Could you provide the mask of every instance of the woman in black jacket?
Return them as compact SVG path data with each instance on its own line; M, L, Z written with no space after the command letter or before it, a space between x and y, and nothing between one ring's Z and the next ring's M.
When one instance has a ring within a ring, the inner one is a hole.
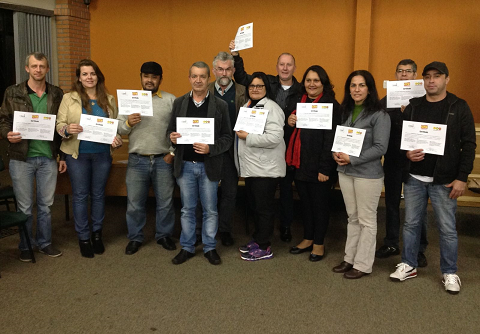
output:
M329 201L332 184L336 179L335 162L332 157L331 150L333 143L336 125L340 124L341 116L339 105L335 98L333 87L326 72L321 66L313 65L306 70L301 83L303 92L297 99L297 103L333 103L332 128L327 130L319 129L296 128L290 139L286 157L287 165L291 166L296 169L295 174L295 184L301 201L304 227L304 238L297 246L290 248L290 253L295 254L311 251L309 259L314 262L321 260L325 253L324 240L329 221ZM297 119L296 112L296 105L289 106L289 110L294 110L288 118L289 127L295 127Z

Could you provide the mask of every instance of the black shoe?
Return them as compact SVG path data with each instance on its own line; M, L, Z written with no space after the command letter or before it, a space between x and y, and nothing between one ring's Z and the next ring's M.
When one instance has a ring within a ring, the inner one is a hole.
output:
M325 250L323 255L319 255L311 253L309 257L309 259L311 262L315 262L319 261L323 259L325 254Z
M196 234L196 241L194 245L195 247L201 244L202 244L202 235L200 234Z
M20 255L19 260L23 262L32 262L32 258L31 254L29 250L22 250L21 252L20 250Z
M428 264L426 256L421 252L419 252L417 258L417 267L426 267Z
M90 240L79 240L80 251L82 256L88 258L93 258L94 256L94 250L92 246L92 244Z
M187 251L184 249L183 249L172 259L172 263L177 265L183 263L194 256L195 256L195 253L191 253Z
M375 253L375 257L380 258L387 258L390 256L395 255L399 255L400 253L400 252L399 248L385 245L384 245L378 249Z
M91 240L93 248L93 252L96 254L103 254L105 250L105 248L102 239L102 231L101 229L97 231L92 233Z
M280 230L280 239L285 242L289 242L292 240L292 236L290 227L281 227Z
M231 246L234 244L234 240L232 237L230 232L221 232L221 241L223 246Z
M312 251L313 247L313 244L308 247L304 248L299 248L296 246L292 247L289 252L292 254L300 254L308 251Z
M136 253L142 245L142 243L137 241L130 241L127 246L125 252L125 254L130 255L132 255Z
M169 237L165 237L157 240L157 244L161 245L164 249L169 250L176 250L177 248L175 244L171 238Z
M219 265L221 262L221 260L216 250L214 249L204 253L204 257L208 259L209 262L213 265Z

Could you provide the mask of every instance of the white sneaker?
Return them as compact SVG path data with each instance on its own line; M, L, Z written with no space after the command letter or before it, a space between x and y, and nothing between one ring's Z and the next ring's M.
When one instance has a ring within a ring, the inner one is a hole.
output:
M446 291L451 294L457 294L460 292L461 282L459 277L455 274L443 274L443 279L442 283L444 284L445 288Z
M406 279L413 278L417 276L417 269L412 267L405 263L401 263L396 266L397 270L389 276L392 281L405 281Z

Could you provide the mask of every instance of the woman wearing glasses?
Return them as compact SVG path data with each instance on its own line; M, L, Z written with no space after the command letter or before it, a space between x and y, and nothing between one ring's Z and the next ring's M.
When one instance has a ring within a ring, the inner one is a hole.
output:
M294 104L289 106L287 110L293 111L288 118L288 125L295 129L290 138L286 156L287 165L295 167L295 183L300 199L304 229L304 238L298 245L290 249L290 254L299 254L310 251L309 261L316 262L322 260L325 254L324 240L329 222L329 199L331 195L332 182L336 182L336 165L331 152L336 126L341 122L341 115L332 85L326 72L320 65L313 65L306 70L301 83L303 92ZM296 128L297 117L296 113L297 103L332 103L332 129L305 129Z
M235 163L240 176L245 178L246 191L254 214L255 230L252 241L239 248L242 260L251 261L269 259L274 256L270 246L270 239L274 229L275 194L279 178L284 177L286 172L285 159L285 143L283 137L284 117L284 112L271 98L271 93L267 77L263 72L254 72L246 87L248 101L244 107L256 109L259 114L262 110L269 110L263 134L252 134L242 130L236 132L235 144Z
M356 157L340 152L334 152L333 156L338 165L337 169L341 188L348 216L347 234L344 261L332 269L336 273L343 273L345 278L352 279L357 279L371 273L375 255L375 251L377 228L377 208L383 184L384 174L381 159L387 150L389 139L391 123L388 115L383 109L379 101L374 79L368 71L359 70L351 73L347 79L345 85L344 99L342 103L344 126L362 129L366 131L360 155Z

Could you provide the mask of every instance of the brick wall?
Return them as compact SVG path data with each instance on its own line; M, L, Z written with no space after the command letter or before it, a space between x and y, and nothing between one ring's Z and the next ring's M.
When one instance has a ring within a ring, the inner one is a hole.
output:
M57 31L57 48L58 58L59 80L59 85L65 92L69 91L73 81L75 80L75 72L76 66L81 59L90 58L90 14L83 0L57 0L55 10L54 9Z

